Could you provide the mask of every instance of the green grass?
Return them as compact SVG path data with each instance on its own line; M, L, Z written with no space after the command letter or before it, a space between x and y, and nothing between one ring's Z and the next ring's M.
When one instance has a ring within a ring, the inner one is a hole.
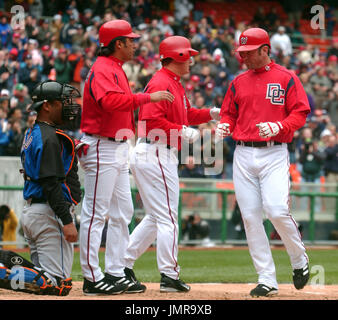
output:
M189 283L253 283L257 282L257 276L250 256L248 250L243 249L225 250L180 250L178 261L181 268L180 277ZM323 250L316 249L307 251L310 261L310 267L311 277L317 275L314 269L311 273L311 268L316 265L322 266L325 271L325 284L338 284L338 251L334 249ZM134 270L140 281L147 282L160 282L160 276L157 268L156 255L156 251L152 250L144 253L135 263ZM277 272L277 281L280 283L292 283L292 271L288 256L285 250L272 250ZM75 251L72 273L73 281L83 280L79 260L79 253ZM104 271L104 252L100 252L100 257L101 267ZM22 255L29 259L29 253L22 253Z

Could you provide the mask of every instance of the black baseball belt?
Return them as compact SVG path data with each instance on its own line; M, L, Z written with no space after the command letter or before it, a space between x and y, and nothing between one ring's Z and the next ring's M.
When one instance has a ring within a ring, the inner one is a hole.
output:
M276 145L282 145L282 143L281 142L273 141L237 141L236 144L239 145L249 147L254 147L258 148L269 147Z

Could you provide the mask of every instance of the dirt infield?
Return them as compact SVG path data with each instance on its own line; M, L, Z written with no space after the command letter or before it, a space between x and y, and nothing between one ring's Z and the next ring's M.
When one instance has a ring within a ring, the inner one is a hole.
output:
M146 283L147 289L145 293L139 294L125 294L110 296L84 296L82 292L82 282L74 282L72 292L66 297L42 296L0 289L0 300L253 300L249 294L250 290L255 287L255 284L191 284L191 291L187 293L160 293L159 288L159 283ZM338 300L338 285L316 286L307 285L303 290L296 290L292 284L279 284L279 295L269 298L258 298L269 300Z

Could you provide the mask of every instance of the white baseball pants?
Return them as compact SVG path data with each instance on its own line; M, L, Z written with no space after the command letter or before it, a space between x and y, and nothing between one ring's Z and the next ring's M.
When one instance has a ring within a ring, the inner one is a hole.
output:
M282 144L264 148L257 148L241 146L237 145L234 153L233 172L233 178L236 197L240 208L245 229L250 253L256 270L258 274L258 283L262 283L273 287L278 288L275 267L268 239L263 224L263 210L279 234L286 248L293 269L298 269L303 267L307 264L308 260L296 223L291 215L289 211L289 191L290 185L288 152L286 144Z
M143 254L157 238L157 262L159 271L174 279L178 279L180 267L177 262L178 250L178 213L179 191L178 164L178 160L173 149L169 150L166 146L158 144L154 144L138 143L132 153L130 166L142 200L145 209L146 215L136 227L130 236L130 240L126 254L126 266L132 269L136 259Z
M122 143L111 141L105 138L99 138L86 135L80 140L90 145L87 155L83 155L80 159L80 163L85 172L84 183L85 192L81 214L80 235L80 259L83 275L88 280L94 282L101 280L104 276L99 265L99 250L101 242L102 232L107 218L108 222L105 255L105 272L114 276L120 277L124 276L124 268L125 266L124 257L129 241L129 231L128 226L132 218L133 212L133 206L130 187L128 161L128 143Z

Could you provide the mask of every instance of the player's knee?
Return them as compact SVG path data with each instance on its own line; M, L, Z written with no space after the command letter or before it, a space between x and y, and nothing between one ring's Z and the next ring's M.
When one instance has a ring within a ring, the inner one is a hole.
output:
M241 209L241 216L246 229L255 228L256 228L257 224L258 224L262 223L261 216L262 212L262 208L251 208L247 209Z
M285 217L289 214L289 209L287 205L265 205L264 208L264 210L268 219L273 223L275 221L279 221Z

